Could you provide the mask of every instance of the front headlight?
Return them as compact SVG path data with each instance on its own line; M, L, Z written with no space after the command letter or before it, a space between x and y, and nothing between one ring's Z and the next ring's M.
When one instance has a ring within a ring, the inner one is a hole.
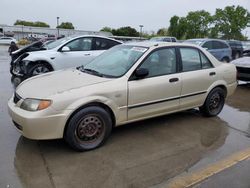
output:
M20 108L28 111L36 111L45 109L49 107L52 103L52 101L50 100L33 99L32 99L28 98L26 100L25 98L20 107Z

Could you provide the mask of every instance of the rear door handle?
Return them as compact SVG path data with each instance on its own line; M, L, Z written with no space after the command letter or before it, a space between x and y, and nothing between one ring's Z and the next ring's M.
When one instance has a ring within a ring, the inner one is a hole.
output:
M90 54L83 54L86 56L90 56Z
M210 71L209 76L213 76L216 75L216 72L211 72Z
M169 82L171 83L179 81L179 78L173 78L169 79Z

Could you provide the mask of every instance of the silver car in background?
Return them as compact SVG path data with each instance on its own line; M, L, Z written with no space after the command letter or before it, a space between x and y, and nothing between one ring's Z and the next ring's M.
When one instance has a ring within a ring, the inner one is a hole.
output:
M217 39L190 39L183 42L185 43L189 43L198 45L204 48L208 51L215 57L220 61L226 62L230 62L232 58L232 50L231 48L225 41Z

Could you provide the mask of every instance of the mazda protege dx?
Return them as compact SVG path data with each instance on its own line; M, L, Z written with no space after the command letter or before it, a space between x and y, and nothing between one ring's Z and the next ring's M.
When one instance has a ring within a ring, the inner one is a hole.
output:
M132 122L194 108L198 107L204 116L215 116L220 113L224 105L225 98L233 93L236 87L236 69L234 65L220 62L208 52L200 47L188 44L149 42L138 42L115 46L96 58L87 65L37 76L29 79L20 84L13 96L8 103L10 116L12 117L14 124L24 137L37 140L64 138L71 147L80 151L93 149L103 144L110 134L113 127Z

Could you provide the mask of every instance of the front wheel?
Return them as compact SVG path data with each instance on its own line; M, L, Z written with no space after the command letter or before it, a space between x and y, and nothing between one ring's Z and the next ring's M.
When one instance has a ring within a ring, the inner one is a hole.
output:
M28 71L28 74L30 77L40 75L45 73L50 72L50 71L49 67L44 64L39 64L41 63L37 64L36 64L31 67Z
M206 116L209 117L215 116L219 114L222 110L225 102L225 91L221 88L214 88L208 95L204 104L199 108L201 113Z
M84 151L94 149L102 145L108 137L110 135L112 128L112 123L110 115L107 111L102 108L94 106L92 107L87 107L77 112L70 120L67 127L66 131L64 135L64 138L69 145L74 149L78 151Z

